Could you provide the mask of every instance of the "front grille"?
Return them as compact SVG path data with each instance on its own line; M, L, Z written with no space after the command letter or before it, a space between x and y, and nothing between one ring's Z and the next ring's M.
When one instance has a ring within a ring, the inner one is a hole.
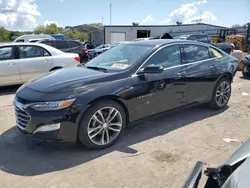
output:
M29 114L22 109L17 106L15 106L15 111L16 121L16 125L20 128L24 130L27 126L30 120L31 119Z

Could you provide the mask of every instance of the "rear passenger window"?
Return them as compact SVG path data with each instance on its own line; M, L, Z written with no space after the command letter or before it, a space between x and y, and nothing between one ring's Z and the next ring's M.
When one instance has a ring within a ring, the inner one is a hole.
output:
M223 57L222 53L217 50L213 48L210 48L210 50L211 58L215 58L215 57L219 58Z
M4 47L0 48L0 60L7 60L12 59L12 47Z
M66 41L55 41L55 47L58 49L65 49L69 48L69 43Z
M53 42L51 41L43 41L42 43L53 47Z
M208 48L204 46L198 45L184 45L184 49L185 59L186 63L191 63L193 62L205 60L210 58Z
M81 45L76 42L72 41L68 42L70 43L70 46L71 48L78 47Z

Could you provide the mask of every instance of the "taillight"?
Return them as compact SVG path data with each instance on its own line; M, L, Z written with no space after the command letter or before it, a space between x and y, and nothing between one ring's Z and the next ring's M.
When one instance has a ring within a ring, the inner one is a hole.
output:
M80 63L80 57L78 56L74 58L74 59Z
M87 53L88 49L87 48L83 48L83 52Z

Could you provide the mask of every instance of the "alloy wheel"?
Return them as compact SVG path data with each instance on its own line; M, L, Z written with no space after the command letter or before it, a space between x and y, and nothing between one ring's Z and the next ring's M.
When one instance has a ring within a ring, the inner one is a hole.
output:
M230 85L228 82L224 81L219 85L218 89L217 87L216 96L216 101L217 105L221 107L225 105L225 103L226 105L229 99L231 90Z
M105 107L95 112L90 119L87 130L89 139L95 144L98 145L106 145L110 143L117 138L117 137L120 133L122 128L122 116L121 114L116 108L112 107Z

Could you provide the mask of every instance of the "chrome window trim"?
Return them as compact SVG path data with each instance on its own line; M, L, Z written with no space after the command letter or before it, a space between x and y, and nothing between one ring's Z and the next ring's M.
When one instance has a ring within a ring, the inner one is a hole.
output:
M135 72L136 73L132 74L132 78L133 77L137 76L138 71L142 68L145 63L147 63L148 60L159 51L164 48L169 46L176 45L183 45L185 44L190 45L190 44L203 46L209 48L212 46L210 45L206 45L189 42L187 43L180 43L168 44L163 46L159 48L147 58ZM196 64L207 61L212 60L218 59L218 57L213 57L215 58L211 58L203 60L190 63L178 65L172 67L166 68L163 69L166 70L173 68L180 67L188 65ZM224 55L223 58L225 58ZM181 50L180 52L182 53Z

